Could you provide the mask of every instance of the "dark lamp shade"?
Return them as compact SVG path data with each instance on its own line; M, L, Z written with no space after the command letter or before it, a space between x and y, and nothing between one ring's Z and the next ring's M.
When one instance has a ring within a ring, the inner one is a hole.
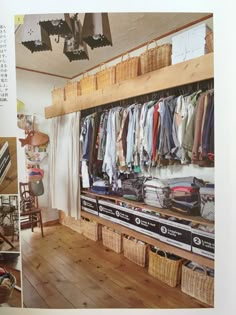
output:
M37 15L25 15L24 19L24 23L21 28L21 43L33 53L33 52L44 51L52 50L50 38L46 31L39 26L39 16Z
M108 46L108 45L112 46L112 42L110 28L109 24L108 15L107 13L86 13L85 15L82 32L82 38L92 49L95 48L99 47Z
M69 36L72 32L72 27L70 15L68 13L64 14L50 14L40 15L40 19L39 23L46 32L50 35L59 35L63 37L65 37Z
M80 22L81 21L72 21L73 29L73 36L70 38L65 39L64 46L64 53L68 58L70 61L77 60L82 60L89 59L88 55L87 46L85 42L83 42L81 34L82 30L82 26Z

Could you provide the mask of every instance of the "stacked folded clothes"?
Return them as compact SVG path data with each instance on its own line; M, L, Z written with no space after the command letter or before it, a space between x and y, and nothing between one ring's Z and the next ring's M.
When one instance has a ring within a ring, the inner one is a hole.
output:
M91 191L97 194L105 195L109 194L110 187L108 182L107 180L99 179L97 180L95 180L91 188Z
M179 178L169 179L168 182L171 189L171 197L172 209L188 215L191 215L196 216L200 215L200 196L199 191L200 187L204 185L203 181L200 180L194 177L181 177L183 178Z
M137 201L143 201L143 187L144 177L137 177L139 178L128 179L123 181L122 184L122 194L124 198Z
M149 205L161 208L167 208L171 206L170 193L171 192L170 188L166 182L157 178L152 178L154 179L149 179L145 182L143 187L144 191L144 202Z
M212 221L214 221L215 213L215 205L214 188L214 184L209 184L205 187L201 187L200 189L201 207L201 216L206 219Z

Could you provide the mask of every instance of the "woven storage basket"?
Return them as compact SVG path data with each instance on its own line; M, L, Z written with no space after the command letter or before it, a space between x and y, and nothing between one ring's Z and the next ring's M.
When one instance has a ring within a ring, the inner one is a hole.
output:
M0 304L6 303L9 299L10 298L13 291L14 287L16 283L16 279L13 275L9 273L9 277L11 284L11 286L1 285L0 286Z
M66 102L68 100L74 100L76 97L81 95L80 89L80 85L79 81L74 81L76 82L67 82L67 84L65 86L65 98Z
M103 245L118 253L121 253L122 249L122 237L121 233L115 231L110 229L105 226L103 226L102 229L102 237Z
M139 243L136 239L130 239L124 236L123 239L124 256L128 259L137 264L140 266L145 267L146 263L147 253L147 249L148 245L143 243Z
M181 267L184 260L181 257L177 260L172 259L168 258L167 253L160 251L156 253L150 250L149 251L149 260L148 273L154 277L162 281L172 287L176 287L180 282L181 274ZM162 257L160 253L164 253Z
M213 52L214 48L213 47L213 31L212 31L208 32L208 33L205 38L206 40L206 48L208 53L209 53Z
M103 227L99 224L93 221L88 221L84 219L82 219L81 222L81 230L83 235L92 240L95 241L101 240L102 236L102 232L101 227Z
M108 86L115 84L116 80L115 79L115 75L116 69L114 65L113 67L109 67L104 69L105 70L100 70L96 75L97 85L97 89L103 89Z
M147 46L147 50L143 53L140 56L140 64L141 74L145 74L145 73L160 69L161 68L171 65L172 44L163 44L165 45L153 47L155 48L148 49L148 44Z
M124 61L123 60L123 55L122 58L121 62L116 65L116 82L118 82L134 78L138 76L139 74L139 57L131 57L133 58L128 57L128 59Z
M200 267L197 267L189 268L183 264L182 269L182 273L181 290L185 293L203 302L212 306L214 305L214 277L208 276L205 267L202 267L203 272L199 272L195 269Z
M52 92L51 91L52 95L52 105L58 106L56 105L60 104L59 105L63 102L64 102L65 98L65 93L64 88L54 88Z
M80 87L81 95L89 94L90 93L96 90L96 75L90 75L83 77L80 81Z
M9 224L11 225L3 225L4 236L12 236L14 233L14 224Z

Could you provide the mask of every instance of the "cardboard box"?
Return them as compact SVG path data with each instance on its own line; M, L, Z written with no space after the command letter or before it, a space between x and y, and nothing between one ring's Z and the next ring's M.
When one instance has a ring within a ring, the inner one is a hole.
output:
M171 245L181 248L188 251L191 251L191 226L187 224L183 224L180 220L176 221L168 220L168 218L160 218L159 221L159 228L160 240Z
M91 213L95 215L98 215L98 207L96 198L92 198L84 195L81 195L81 209L87 212Z
M145 209L142 210L144 211L140 211L134 210L133 219L133 223L132 221L133 226L133 230L134 229L137 231L152 237L159 239L159 214L154 215L149 211Z
M99 216L112 221L130 228L132 228L133 216L133 210L117 205L113 203L102 200L98 201L99 212Z
M210 258L214 259L215 247L215 237L214 233L212 233L200 230L196 228L192 228L192 252Z

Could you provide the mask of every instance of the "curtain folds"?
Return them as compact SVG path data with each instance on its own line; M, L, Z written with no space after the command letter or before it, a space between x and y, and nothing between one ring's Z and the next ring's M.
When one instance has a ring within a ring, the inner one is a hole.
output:
M65 214L78 219L80 218L80 188L79 165L80 150L79 149L80 145L79 141L80 123L80 112L76 112L51 119L50 132L49 175L49 197L51 200L51 204L52 208L63 210Z

